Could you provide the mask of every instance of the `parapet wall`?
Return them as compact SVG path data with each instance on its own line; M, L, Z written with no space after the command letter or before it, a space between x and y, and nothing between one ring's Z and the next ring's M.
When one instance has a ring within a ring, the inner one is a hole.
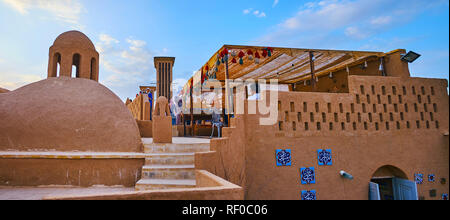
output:
M447 84L446 80L411 78L380 77L349 76L350 94L288 92L280 92L278 104L279 108L278 123L270 130L280 136L285 136L289 137L318 135L322 136L335 135L362 135L390 133L395 132L425 130L448 131L448 105Z
M230 183L206 171L200 170L196 170L196 177L197 185L195 188L179 189L156 190L125 193L99 194L82 195L72 196L64 196L44 198L46 200L243 200L243 189L236 185Z
M65 186L88 187L96 185L134 187L136 182L141 178L141 169L145 162L145 158L137 158L131 159L118 157L114 158L94 159L92 154L89 157L76 159L76 157L71 157L62 155L53 157L48 157L41 156L36 153L27 158L18 156L11 152L12 155L8 157L0 154L0 186L25 186L30 187L56 185Z
M147 95L142 95L142 94L137 97L131 103L127 105L128 108L131 112L133 116L136 120L140 120L144 121L146 120L150 120L150 113L151 109L150 106L151 104L148 99Z

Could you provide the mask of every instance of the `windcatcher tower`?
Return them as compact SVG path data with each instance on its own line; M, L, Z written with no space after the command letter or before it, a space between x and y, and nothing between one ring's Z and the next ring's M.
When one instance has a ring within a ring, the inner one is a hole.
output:
M95 47L91 40L84 34L78 31L69 31L58 36L49 50L48 78L64 76L69 77L90 79L98 82L99 76L99 54L95 49Z
M156 87L157 95L158 97L163 96L167 98L169 100L171 100L172 96L171 85L173 78L173 68L175 60L175 57L155 57L154 59L155 69L156 67L157 89Z

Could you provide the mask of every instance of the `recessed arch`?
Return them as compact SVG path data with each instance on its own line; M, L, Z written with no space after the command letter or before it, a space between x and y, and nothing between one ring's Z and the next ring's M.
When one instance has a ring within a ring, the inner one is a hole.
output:
M386 165L377 169L373 174L369 184L369 199L372 200L418 200L417 185L415 181L408 180L408 176L404 171L399 168L392 165Z
M75 78L80 78L80 74L81 60L81 55L79 53L75 53L73 56L72 61L72 66L75 67ZM74 71L72 71L71 75L73 78Z
M395 177L404 179L408 179L408 177L406 173L404 171L399 168L392 165L386 165L379 168L373 173L372 178L373 179L380 178Z
M58 52L57 52L53 54L52 61L52 69L50 73L50 77L59 77L60 73L61 58L61 54Z
M90 79L92 80L96 80L97 78L97 71L96 73L97 67L97 62L95 58L91 58L90 69Z

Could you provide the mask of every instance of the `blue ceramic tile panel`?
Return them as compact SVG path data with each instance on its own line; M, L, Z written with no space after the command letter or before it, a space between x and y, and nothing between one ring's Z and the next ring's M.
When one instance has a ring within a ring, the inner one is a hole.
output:
M449 194L442 194L442 200L449 200L448 195Z
M292 162L291 153L291 149L283 150L279 149L281 150L276 150L276 162L277 166L291 166Z
M423 182L423 174L419 173L415 173L417 174L414 174L416 184L422 184Z
M301 192L301 200L317 200L316 193L316 191L315 190L307 191L305 190Z
M428 174L428 181L431 182L435 182L435 175L434 174L430 174L429 176Z
M300 169L301 177L301 183L304 184L314 184L316 183L315 172L314 167L309 167L311 168L302 168Z
M327 150L321 149L322 150L318 150L318 162L319 166L331 166L332 164L332 152L331 150Z

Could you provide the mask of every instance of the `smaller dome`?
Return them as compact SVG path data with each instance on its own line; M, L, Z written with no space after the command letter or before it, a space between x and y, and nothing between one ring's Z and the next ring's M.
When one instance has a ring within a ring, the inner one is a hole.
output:
M90 49L95 50L95 47L91 40L84 34L82 32L76 31L70 31L63 33L57 37L53 44L53 46L66 48L68 47L72 47L84 49Z

